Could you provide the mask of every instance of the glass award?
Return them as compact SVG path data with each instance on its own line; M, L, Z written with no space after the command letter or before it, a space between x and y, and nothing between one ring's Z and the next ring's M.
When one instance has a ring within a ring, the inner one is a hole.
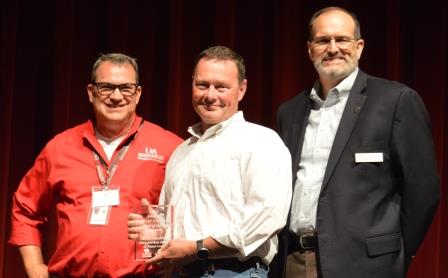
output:
M139 233L139 237L135 242L135 261L144 261L153 257L161 247L173 238L174 210L173 206L167 205L151 205L147 207L142 207L140 212L138 212L142 217L143 230Z

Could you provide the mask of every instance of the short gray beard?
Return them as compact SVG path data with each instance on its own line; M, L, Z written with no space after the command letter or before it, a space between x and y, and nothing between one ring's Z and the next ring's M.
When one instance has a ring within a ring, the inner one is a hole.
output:
M322 59L318 59L314 61L314 66L319 75L331 80L342 80L355 70L358 65L358 60L349 60L345 58L345 61L349 63L343 69L333 70L326 70L322 67L322 63L323 57Z

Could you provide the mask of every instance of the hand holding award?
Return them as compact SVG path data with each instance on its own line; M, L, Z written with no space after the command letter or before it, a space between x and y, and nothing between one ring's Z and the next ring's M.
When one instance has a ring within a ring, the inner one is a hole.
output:
M154 256L161 247L171 239L173 238L173 207L168 205L150 205L146 199L142 199L141 206L133 213L129 214L128 219L128 231L129 239L135 240L135 260L140 261L144 261Z

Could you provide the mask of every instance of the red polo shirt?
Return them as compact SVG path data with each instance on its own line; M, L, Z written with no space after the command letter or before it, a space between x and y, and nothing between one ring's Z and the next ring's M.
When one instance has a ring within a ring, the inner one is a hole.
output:
M95 276L108 277L119 277L129 274L144 274L145 265L134 261L134 242L127 239L127 215L140 204L141 198L146 198L156 205L164 178L166 163L173 150L182 140L178 137L156 125L145 121L115 173L110 184L120 187L120 205L111 207L108 225L89 225L92 192L92 186L100 184L93 155L94 150L108 163L110 163L95 136L93 125L90 121L58 134L48 143L36 159L35 163L22 180L13 198L12 219L12 230L9 243L13 245L34 245L41 246L41 229L46 220L53 203L55 204L58 229L56 241L56 249L48 264L49 272L65 277L91 277ZM111 160L116 156L121 148L139 129L141 118L136 117L132 129L116 150Z

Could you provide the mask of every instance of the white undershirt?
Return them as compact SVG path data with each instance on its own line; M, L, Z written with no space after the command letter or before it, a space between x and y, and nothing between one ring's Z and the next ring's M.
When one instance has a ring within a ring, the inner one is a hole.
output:
M104 152L105 152L108 159L109 160L110 160L114 152L123 139L126 135L126 134L115 139L111 140L103 136L96 131L95 134L96 137L98 141L103 148Z

